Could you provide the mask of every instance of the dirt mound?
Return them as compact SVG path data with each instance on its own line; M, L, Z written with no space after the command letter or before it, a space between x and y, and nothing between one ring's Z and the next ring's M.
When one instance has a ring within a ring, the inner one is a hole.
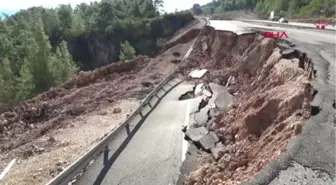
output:
M224 146L221 151L219 160L215 161L210 155L203 153L200 159L199 169L191 173L186 184L224 184L229 185L247 181L273 160L284 150L288 140L299 134L304 121L309 118L311 109L309 103L312 99L312 88L309 84L309 79L314 78L313 65L306 55L298 51L294 51L283 55L277 47L277 42L272 39L264 39L257 34L238 35L232 32L216 31L211 28L207 28L208 33L198 45L198 52L193 53L188 63L184 65L180 72L186 74L193 68L205 68L210 71L205 77L204 82L214 81L224 86L230 76L234 76L236 80L230 88L236 99L232 110L227 113L219 113L215 118L211 130L216 132Z

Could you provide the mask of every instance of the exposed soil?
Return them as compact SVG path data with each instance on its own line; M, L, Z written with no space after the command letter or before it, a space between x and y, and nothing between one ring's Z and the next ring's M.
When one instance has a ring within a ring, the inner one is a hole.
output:
M54 176L61 172L63 168L70 164L84 153L105 134L109 132L137 108L139 101L145 97L159 82L173 70L189 48L194 36L177 36L183 40L174 38L167 49L155 58L150 58L146 56L139 56L134 60L112 64L89 72L81 72L70 80L32 99L19 104L3 112L0 117L0 172L14 158L18 158L17 163L6 177L5 184L13 184L17 185L24 184L44 184ZM190 27L188 32L197 32L198 28L194 31Z
M10 172L5 178L4 182L9 185L24 184L45 184L74 161L81 155L85 153L87 148L91 148L104 137L104 135L117 127L117 125L124 121L128 115L137 107L140 105L140 101L135 99L129 99L116 102L117 107L110 106L110 105L97 111L94 111L87 114L78 116L75 118L64 121L65 126L56 130L52 130L47 134L42 137L38 138L35 142L39 141L41 143L35 145L37 152L33 155L26 158L19 158L17 162L13 167ZM117 113L114 110L121 109L121 112Z
M206 32L190 57L187 63L182 66L179 72L185 76L194 68L205 68L210 71L199 81L206 82L215 82L224 86L230 76L234 76L236 80L229 88L232 94L236 94L234 106L228 113L219 113L215 118L210 130L216 132L224 146L221 150L219 160L215 160L208 154L202 151L199 161L198 170L190 173L186 184L201 185L238 184L243 181L247 181L268 164L277 158L281 152L285 150L286 142L301 132L302 126L309 117L311 110L309 103L313 97L313 90L309 83L310 79L314 78L313 65L306 55L298 51L283 56L274 39L264 39L257 34L245 34L239 36L232 32L216 31L212 27L207 27Z

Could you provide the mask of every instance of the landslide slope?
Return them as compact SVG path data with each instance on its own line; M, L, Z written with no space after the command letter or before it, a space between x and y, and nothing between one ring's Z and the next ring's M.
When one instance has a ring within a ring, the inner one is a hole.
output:
M187 63L181 67L180 72L185 75L192 69L199 68L205 68L210 71L203 77L203 83L215 82L222 85L226 84L230 76L236 77L229 87L229 92L235 96L235 102L229 112L218 112L212 122L210 130L215 131L223 145L219 153L219 159L215 160L212 156L204 152L201 153L197 170L189 174L187 185L224 185L237 184L247 181L268 164L279 156L285 149L287 142L301 132L302 126L309 117L312 109L309 104L313 97L313 90L308 81L314 77L314 68L310 59L303 53L295 51L284 54L277 46L277 41L272 39L265 39L256 33L238 35L231 32L217 31L208 26L206 31Z

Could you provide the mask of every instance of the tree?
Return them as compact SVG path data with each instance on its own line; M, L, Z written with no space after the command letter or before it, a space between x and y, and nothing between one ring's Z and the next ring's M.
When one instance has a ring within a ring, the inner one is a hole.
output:
M193 9L194 14L197 15L198 15L202 14L202 10L200 5L198 4L194 4L192 9Z
M88 4L82 3L74 9L69 5L61 5L56 8L35 7L20 11L13 15L3 17L0 22L0 106L6 99L9 103L27 99L48 90L53 86L60 84L67 80L79 69L75 66L81 66L80 70L91 70L118 60L129 60L135 58L137 53L152 56L158 52L161 43L156 41L169 39L176 31L194 19L190 13L168 14L160 17L160 12L163 5L163 0L103 0ZM115 50L120 47L120 57Z
M75 64L72 59L72 57L68 52L67 45L65 41L63 41L57 49L52 61L51 66L51 71L54 79L54 83L58 85L64 82L70 78L72 74L73 74L78 70Z
M16 89L16 78L13 72L12 71L10 64L10 62L6 57L0 64L0 100L5 101L3 102L8 102L11 100L15 99Z
M125 42L121 44L120 55L119 57L122 61L134 59L136 55L135 56L136 52L135 49L130 45L128 41L125 41Z
M158 13L159 16L160 14L161 13L164 6L162 5L164 4L163 0L154 0L154 2L153 3L155 8Z

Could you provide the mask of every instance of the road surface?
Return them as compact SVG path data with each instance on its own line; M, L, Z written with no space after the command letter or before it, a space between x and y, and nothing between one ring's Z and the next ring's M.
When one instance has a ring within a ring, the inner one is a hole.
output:
M248 32L252 29L280 31L284 31L290 36L288 40L296 45L294 49L298 49L308 54L308 57L311 58L315 66L317 79L311 82L313 86L318 92L311 104L320 110L318 114L312 117L305 125L301 134L289 143L287 148L288 150L282 157L264 169L255 177L251 181L245 184L250 185L266 184L273 185L295 185L299 184L312 185L330 185L335 184L335 128L336 124L335 104L333 105L335 98L335 61L336 63L335 50L336 38L335 33L321 30L303 29L299 29L277 26L267 27L267 22L263 25L261 21L257 24L235 21L211 21L210 24L217 29L223 30L236 31L241 34L245 31ZM227 25L234 25L227 29Z
M196 106L188 104L189 100L177 101L180 96L191 89L190 85L182 83L176 87L164 97L158 105L147 118L140 128L127 145L120 153L117 158L112 160L111 154L109 154L105 168L102 168L104 155L100 155L97 160L76 183L79 185L97 185L101 184L108 185L166 185L175 184L179 177L179 173L186 150L181 129L188 121L188 113L194 110ZM332 34L319 32L312 30L299 30L291 28L282 28L280 27L275 29L282 30L288 32L289 38L293 43L297 44L297 48L307 53L312 59L317 70L317 80L311 83L317 88L319 92L312 104L314 104L322 109L320 113L312 118L306 125L303 132L297 140L293 141L287 158L283 160L279 160L276 165L265 169L248 184L284 184L288 185L295 184L328 184L335 181L333 174L335 167L335 129L333 119L334 110L331 103L334 99L335 87L333 84L333 79L335 56L333 51L335 50L335 38ZM239 34L249 32L254 29L273 29L275 27L270 27L237 21L212 21L209 23L217 29L233 31Z
M178 99L181 95L190 90L193 86L182 83L176 87L162 99L158 105L148 117L120 155L106 170L102 170L102 164L96 163L75 183L79 185L90 185L94 184L111 185L164 185L175 184L179 177L179 173L182 162L182 150L183 134L181 130L186 118L187 104L188 100L180 101ZM99 159L96 161L103 161L103 159Z
M256 20L248 19L244 19L241 21L247 22L259 24L262 23L262 24L275 25L282 27L291 26L297 26L303 28L307 28L316 29L314 24L310 23L291 22L285 23L280 23L275 21L263 20ZM331 30L335 31L336 29L336 27L331 25L327 25L326 28L327 30Z

